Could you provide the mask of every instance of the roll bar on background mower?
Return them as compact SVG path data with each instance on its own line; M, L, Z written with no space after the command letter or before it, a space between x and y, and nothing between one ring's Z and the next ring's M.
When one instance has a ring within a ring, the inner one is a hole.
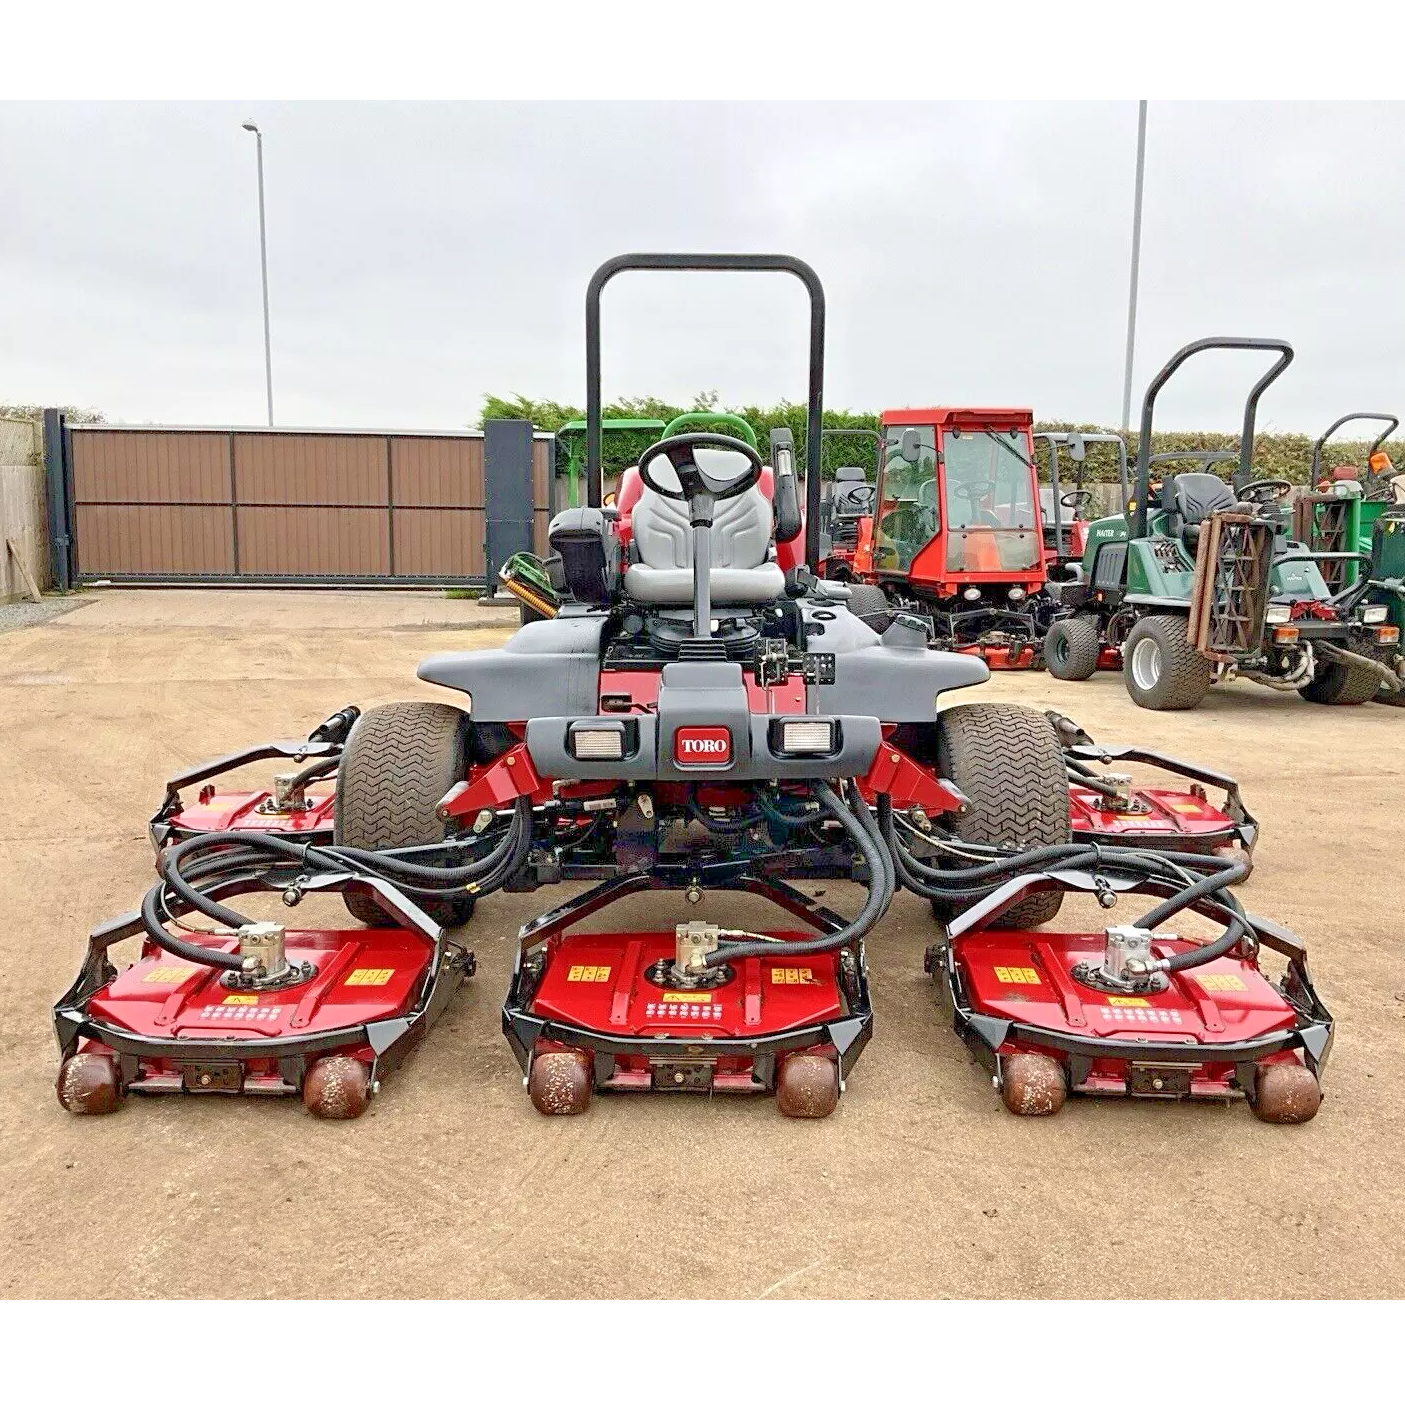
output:
M860 427L854 428L827 428L822 431L822 439L849 438L867 439L873 441L875 452L875 474L880 463L885 440L878 430Z
M1209 337L1196 340L1180 348L1157 373L1148 386L1143 401L1138 448L1136 484L1136 507L1131 536L1141 539L1146 533L1150 474L1151 442L1155 399L1164 385L1185 362L1202 351L1213 349L1271 351L1278 353L1278 358L1253 386L1246 401L1240 443L1240 472L1246 479L1251 475L1255 419L1258 402L1265 390L1288 368L1296 353L1286 340L1270 338Z
M1334 421L1313 445L1309 477L1309 484L1317 482L1321 471L1323 450L1326 444L1339 429L1351 422L1361 420L1385 422L1388 426L1371 444L1367 454L1368 460L1395 431L1401 422L1398 417L1387 413L1365 412L1351 412Z
M1130 495L1126 441L1117 433L1069 431L1043 431L1034 433L1035 440L1043 439L1049 447L1051 488L1053 492L1055 540L1057 552L1063 554L1065 522L1064 523L1059 464L1059 446L1067 447L1073 460L1081 465L1085 461L1086 444L1091 443L1111 443L1117 446L1119 481L1121 491L1122 513L1126 513ZM1081 487L1081 470L1077 480Z
M778 272L794 275L806 286L810 302L809 358L807 403L805 560L810 571L818 573L821 491L822 416L825 322L825 297L819 277L809 265L793 256L774 254L681 254L639 253L616 256L602 264L591 277L586 296L587 425L587 504L600 508L603 496L602 451L602 404L600 304L604 287L620 272L652 270L667 271Z

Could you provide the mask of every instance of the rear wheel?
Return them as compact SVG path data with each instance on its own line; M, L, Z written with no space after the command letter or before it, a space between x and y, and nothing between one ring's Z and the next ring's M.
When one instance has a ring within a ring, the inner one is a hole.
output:
M1345 664L1332 659L1317 667L1312 681L1298 690L1300 696L1309 702L1326 705L1357 705L1372 700L1380 689L1379 676L1367 667Z
M888 600L881 588L870 584L850 584L849 612L880 634L887 628L891 617L891 608Z
M399 702L372 708L363 713L349 736L338 773L335 807L335 843L371 851L438 843L446 837L446 826L437 813L438 804L451 787L465 778L468 718L456 708L441 703ZM472 897L429 898L416 895L413 900L439 925L453 928L469 920L476 904ZM394 925L394 921L365 892L347 891L343 899L351 915L369 926Z
M1128 693L1139 706L1159 711L1188 710L1198 705L1212 685L1211 664L1190 645L1186 632L1186 620L1170 615L1152 615L1139 620L1133 627L1123 648L1124 680Z
M1015 704L973 704L950 708L939 715L937 757L939 774L957 786L971 803L972 811L949 822L948 828L957 838L979 844L1032 848L1069 842L1070 834L1067 771L1059 741L1043 712ZM1027 897L1003 914L1000 924L1012 928L1032 927L1053 919L1062 904L1061 891ZM945 921L962 906L933 898L932 907L935 917Z
M1067 681L1082 681L1092 676L1097 669L1102 646L1100 626L1095 616L1071 616L1055 621L1046 635L1043 646L1043 657L1049 673L1056 678Z

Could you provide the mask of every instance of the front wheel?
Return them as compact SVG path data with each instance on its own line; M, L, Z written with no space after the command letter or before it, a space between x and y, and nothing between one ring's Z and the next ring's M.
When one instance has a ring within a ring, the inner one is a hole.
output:
M1096 616L1084 615L1069 617L1055 621L1046 634L1043 646L1043 656L1048 671L1053 677L1067 681L1084 681L1096 672L1102 648L1101 630Z
M1057 737L1043 712L1015 704L974 704L952 707L940 713L937 724L937 772L957 786L971 803L971 811L947 823L956 838L974 843L1027 849L1069 842L1070 834L1068 778L1065 760ZM1000 917L1001 925L1010 928L1034 927L1050 920L1059 912L1063 893L1055 891L1024 898ZM933 916L945 921L963 906L932 898Z
M1210 663L1191 646L1187 637L1185 620L1171 615L1151 615L1140 620L1133 626L1123 647L1124 680L1128 693L1139 706L1158 711L1189 710L1200 704L1211 686L1212 672Z
M451 787L466 777L468 717L455 707L431 702L396 702L368 709L358 720L347 741L338 772L335 803L335 842L346 847L381 850L441 843L446 838L446 826L437 813L439 803ZM433 898L416 895L413 900L440 926L457 927L470 920L476 902L472 896ZM396 924L367 893L353 890L342 895L350 915L371 927Z

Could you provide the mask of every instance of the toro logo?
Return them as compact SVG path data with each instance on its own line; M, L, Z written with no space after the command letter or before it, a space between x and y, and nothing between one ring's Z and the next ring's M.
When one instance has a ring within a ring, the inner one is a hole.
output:
M724 767L730 764L732 757L732 742L730 730L724 726L689 726L680 728L675 732L674 762L681 767Z

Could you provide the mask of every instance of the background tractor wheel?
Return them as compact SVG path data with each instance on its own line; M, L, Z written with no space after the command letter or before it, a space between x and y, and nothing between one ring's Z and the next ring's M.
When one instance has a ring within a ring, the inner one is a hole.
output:
M1298 690L1300 696L1309 702L1327 705L1357 705L1372 700L1380 689L1379 678L1373 671L1332 660L1319 665L1315 672L1313 681Z
M1068 681L1084 681L1096 672L1101 650L1101 631L1097 619L1092 616L1073 616L1053 622L1044 640L1043 655L1048 672L1057 679Z
M1057 737L1043 712L1015 704L974 704L952 707L940 713L937 724L937 772L957 786L972 804L971 812L948 821L946 826L957 838L977 843L1030 848L1070 841L1069 800L1066 765ZM1011 928L1034 927L1055 917L1062 903L1062 892L1049 892L1024 899L1001 916L1002 925ZM955 914L956 906L933 898L933 914L942 921Z
M446 838L446 825L437 816L438 803L452 786L465 778L468 717L456 708L437 702L397 702L368 709L358 720L349 737L339 766L335 803L335 843L349 847L378 850L437 843ZM476 902L471 896L444 898L415 897L414 901L441 926L456 927L469 920ZM394 926L394 921L365 892L348 891L342 896L350 914L369 926Z
M851 593L848 603L849 612L880 634L887 628L891 618L891 607L885 594L879 587L868 584L851 584L849 588Z
M1123 647L1123 676L1128 693L1139 706L1158 711L1188 710L1198 705L1212 685L1211 664L1190 645L1186 635L1186 621L1176 616L1152 615L1139 620L1133 627Z

